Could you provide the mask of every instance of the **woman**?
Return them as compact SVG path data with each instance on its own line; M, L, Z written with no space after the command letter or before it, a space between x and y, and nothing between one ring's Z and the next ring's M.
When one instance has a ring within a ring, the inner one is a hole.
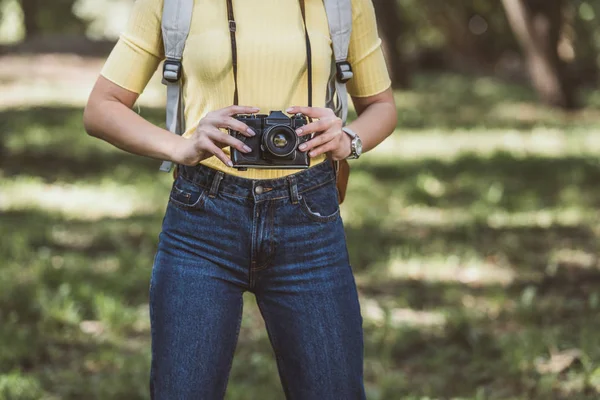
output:
M310 40L312 62L314 107L307 107L308 81L304 24L299 0L235 0L233 6L237 27L237 81L234 77L226 0L195 0L192 23L183 58L187 131L182 138L144 120L130 109L164 57L160 25L163 0L137 0L127 27L107 61L94 88L83 116L87 132L131 153L172 161L179 166L164 219L150 281L150 307L152 343L151 392L153 399L216 399L224 396L241 321L243 291L253 291L267 328L287 399L364 399L362 319L339 211L333 170L325 154L338 161L353 154L350 135L342 131L342 122L325 105L325 92L331 64L331 41L322 0L305 0L305 18ZM372 0L353 0L353 30L348 56L355 76L347 85L359 117L348 126L361 137L364 151L371 150L393 131L396 121L396 111L376 26ZM300 150L310 155L310 169L232 169L229 147L245 153L245 143L224 132L229 128L250 137L255 133L234 115L283 110L290 114L302 113L314 119L298 135L316 135ZM237 88L241 106L231 105Z

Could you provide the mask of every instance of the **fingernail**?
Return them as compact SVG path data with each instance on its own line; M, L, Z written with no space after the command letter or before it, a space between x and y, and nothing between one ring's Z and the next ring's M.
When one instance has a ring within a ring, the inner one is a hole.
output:
M293 109L291 107L287 109L286 110L287 113L291 113Z
M257 135L256 134L251 128L248 128L247 130L247 134L248 133L253 136Z
M244 145L243 148L245 152L251 152L252 150L251 148L246 145Z
M309 155L310 157L314 157L315 155L315 153L314 152L310 152Z
M227 165L230 167L233 167L233 165L232 161L227 161Z
M307 147L307 145L305 144L301 144L299 147L300 150L305 150Z
M296 130L296 132L298 135L302 134L303 130L299 128L299 129Z

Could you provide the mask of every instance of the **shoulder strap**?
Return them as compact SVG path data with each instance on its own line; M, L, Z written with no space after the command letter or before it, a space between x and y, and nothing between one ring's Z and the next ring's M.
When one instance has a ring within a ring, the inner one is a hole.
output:
M352 68L347 59L352 29L352 7L351 0L323 0L327 16L332 44L333 56L332 69L327 89L326 107L331 108L342 121L343 125L346 124L348 113L348 96L346 84L353 76ZM349 172L349 166L346 160L341 161L332 161L336 176L336 181L338 192L338 200L340 204L344 201Z
M167 87L166 118L166 126L168 130L179 135L183 134L185 130L184 109L182 93L182 65L181 61L186 42L190 29L194 0L164 0L162 19L162 34L166 59L163 65L163 82ZM172 162L164 160L159 170L169 172L172 168Z
M327 16L332 44L333 54L332 73L329 81L327 93L327 106L335 111L336 115L342 119L345 125L348 113L348 102L346 84L353 77L352 68L347 59L351 33L352 31L352 7L351 0L323 0Z

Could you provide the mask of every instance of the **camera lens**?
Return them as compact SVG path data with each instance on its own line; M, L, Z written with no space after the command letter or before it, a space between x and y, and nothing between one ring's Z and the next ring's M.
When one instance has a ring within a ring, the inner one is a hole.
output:
M279 133L273 137L273 144L278 148L285 148L288 143L287 139L285 135L281 133Z
M298 137L294 131L290 126L282 125L276 125L269 128L263 135L263 143L268 152L277 157L286 157L293 153L296 149L298 144Z

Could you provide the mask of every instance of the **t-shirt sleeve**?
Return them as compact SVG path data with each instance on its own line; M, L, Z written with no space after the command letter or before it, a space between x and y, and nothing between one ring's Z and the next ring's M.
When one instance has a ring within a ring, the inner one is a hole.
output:
M139 94L143 91L164 57L164 51L161 28L162 9L164 0L135 0L127 25L105 63L101 71L101 76L126 89Z
M381 44L382 42L378 34L377 26L374 7L371 0L352 0L353 14L353 22L352 31L349 48L348 60L352 65L354 76L347 84L348 91L351 96L360 97L366 97L378 94L384 91L390 87L391 83Z

